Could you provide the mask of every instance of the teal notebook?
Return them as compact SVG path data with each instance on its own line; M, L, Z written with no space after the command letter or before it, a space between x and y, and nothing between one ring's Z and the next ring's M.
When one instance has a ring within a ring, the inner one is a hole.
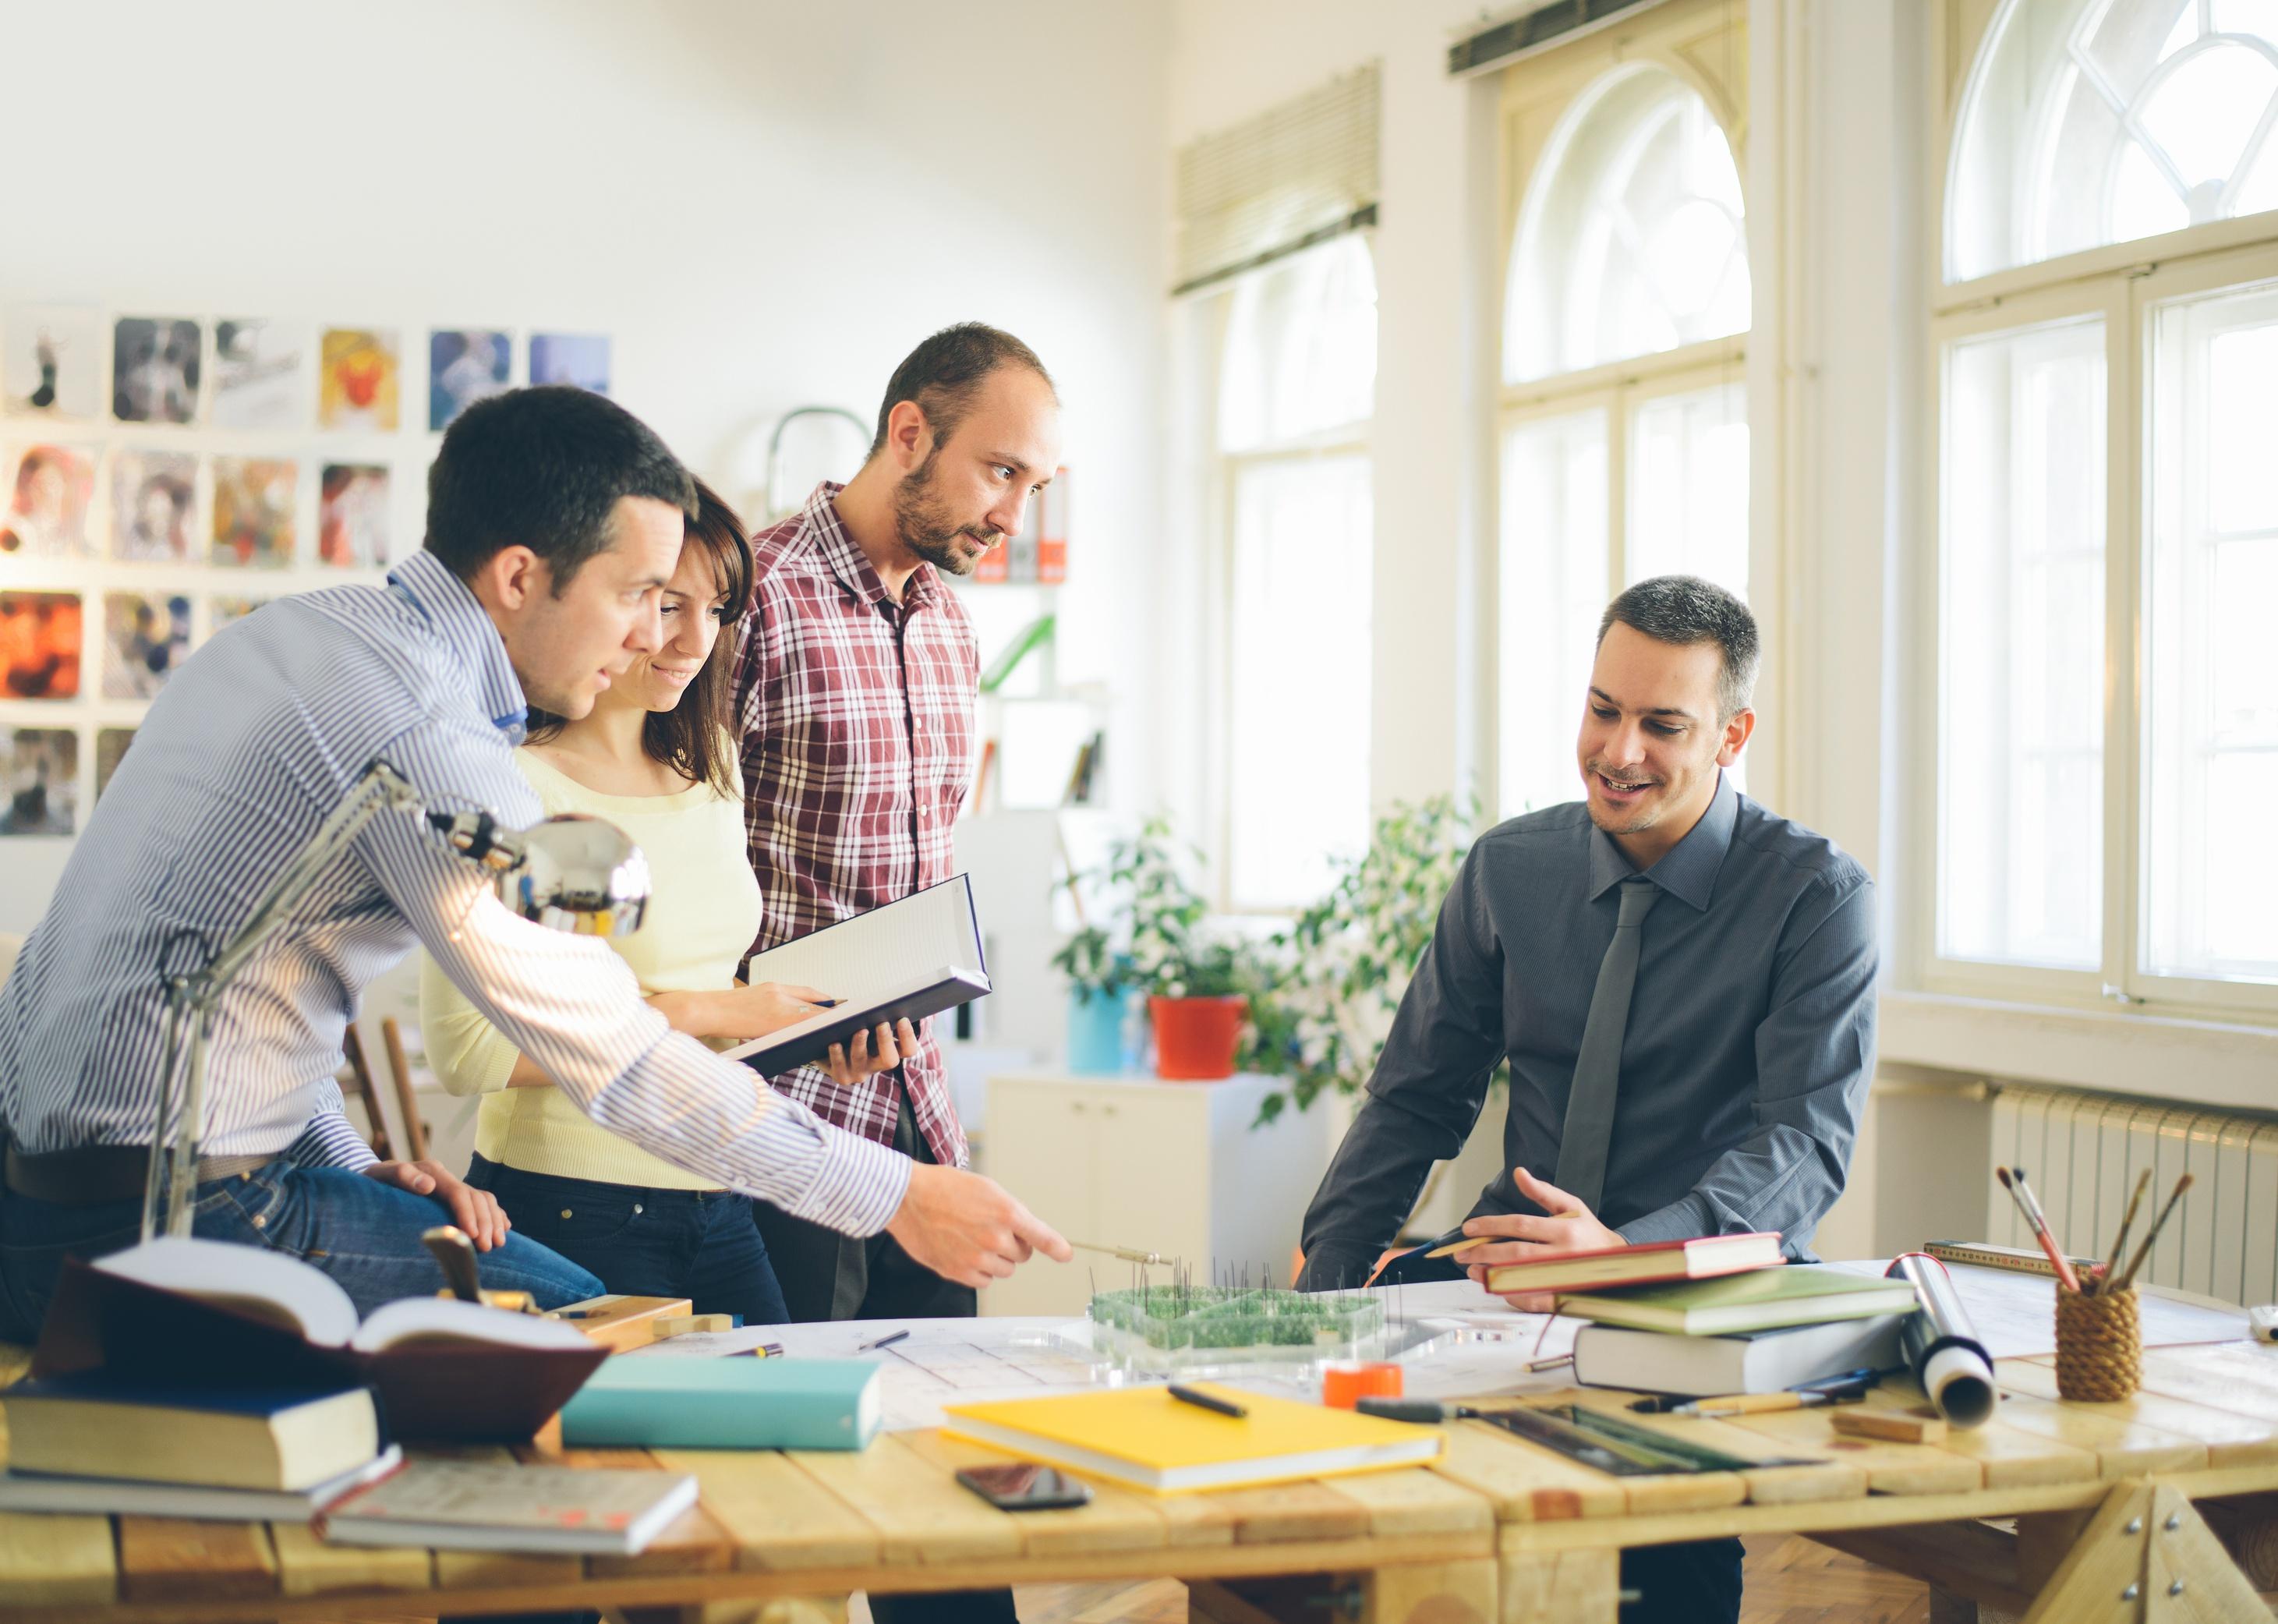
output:
M870 1361L652 1355L617 1355L608 1359L561 1412L563 1443L572 1446L646 1446L686 1448L860 1450L873 1439L881 1423L878 1367Z

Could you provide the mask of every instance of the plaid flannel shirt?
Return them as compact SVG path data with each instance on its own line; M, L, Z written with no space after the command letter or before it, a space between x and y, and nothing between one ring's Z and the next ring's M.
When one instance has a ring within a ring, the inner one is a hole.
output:
M753 537L759 582L737 654L736 697L742 738L749 854L763 895L763 921L754 954L943 881L953 874L953 825L968 788L979 669L978 644L965 610L930 564L920 563L896 604L841 522L833 501L841 486L824 482L799 514ZM848 1091L812 1066L771 1080L775 1089L830 1122L871 1140L891 1143L897 1118L896 1073L879 1073ZM920 1047L898 1069L919 1130L942 1165L964 1166L969 1153L948 1088L944 1062L929 1022L919 1023Z

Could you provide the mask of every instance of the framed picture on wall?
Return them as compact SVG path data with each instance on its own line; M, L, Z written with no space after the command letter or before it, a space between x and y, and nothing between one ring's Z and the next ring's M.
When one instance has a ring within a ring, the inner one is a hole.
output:
M327 328L321 336L318 424L323 428L384 433L394 433L399 423L400 365L398 336L393 330Z
M203 326L187 318L120 318L114 326L112 364L112 413L120 422L187 425L196 419L203 362Z
M266 319L239 318L216 320L215 328L215 365L211 421L216 427L237 429L294 429L306 425L309 341L305 328Z
M0 310L0 398L7 413L84 421L101 416L103 316L96 308L19 303Z
M61 729L0 727L0 837L70 836L76 832L78 793L78 737L75 732Z
M38 441L0 456L0 468L6 471L6 501L0 508L0 556L53 560L84 555L89 551L87 530L93 488L96 452L92 447Z
M441 432L467 407L505 390L508 387L512 342L506 333L491 330L449 329L432 332L429 343L429 429Z

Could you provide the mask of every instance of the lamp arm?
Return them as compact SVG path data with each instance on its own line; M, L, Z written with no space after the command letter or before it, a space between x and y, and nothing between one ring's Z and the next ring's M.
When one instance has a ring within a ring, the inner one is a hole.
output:
M215 1009L223 992L243 966L272 937L317 880L340 858L374 816L389 808L424 811L420 793L383 758L369 762L340 802L259 899L246 923L203 968L167 978L161 1065L141 1223L142 1240L160 1231L177 1237L189 1234L203 1114L205 1059Z

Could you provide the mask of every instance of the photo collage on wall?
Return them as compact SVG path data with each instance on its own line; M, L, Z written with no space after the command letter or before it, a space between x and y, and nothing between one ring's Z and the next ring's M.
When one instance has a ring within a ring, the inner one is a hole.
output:
M297 322L223 312L190 314L0 299L0 838L75 836L121 767L144 711L203 642L274 599L347 582L376 583L418 543L424 523L425 473L447 425L476 401L524 383L564 383L609 394L613 346L608 336L491 327Z

